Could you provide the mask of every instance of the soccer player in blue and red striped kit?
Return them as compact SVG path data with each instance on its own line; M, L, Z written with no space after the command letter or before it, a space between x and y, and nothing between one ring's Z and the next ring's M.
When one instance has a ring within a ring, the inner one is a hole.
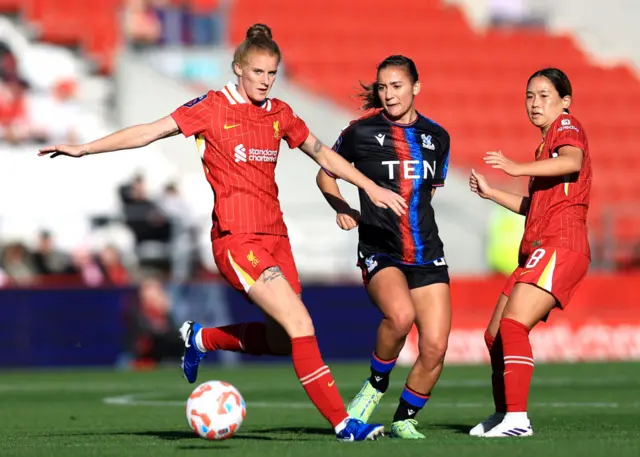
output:
M451 324L451 312L448 270L431 203L436 188L444 185L449 161L450 139L446 129L417 112L414 106L414 97L421 91L416 66L410 58L395 55L388 57L378 66L376 82L363 88L364 109L374 110L353 122L342 133L333 148L376 184L399 193L409 203L409 211L400 217L388 210L375 207L366 194L360 191L361 216L351 208L341 195L335 178L326 170L320 170L317 177L318 184L328 202L337 211L337 223L342 229L349 230L359 225L358 265L362 270L364 284L369 295L383 315L371 361L371 375L346 410L353 417L367 421L387 390L391 371L413 325L417 326L419 337L419 355L405 384L392 424L392 436L417 440L425 436L416 430L416 415L426 404L442 370Z

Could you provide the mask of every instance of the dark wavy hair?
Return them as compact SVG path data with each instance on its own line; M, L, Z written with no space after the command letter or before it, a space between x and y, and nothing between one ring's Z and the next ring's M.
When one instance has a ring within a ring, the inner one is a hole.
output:
M392 55L383 60L377 67L377 74L383 69L390 67L398 67L404 69L411 80L412 84L415 84L419 79L418 71L415 64L412 59L402 55ZM383 106L378 93L377 80L369 84L360 83L362 90L357 96L362 102L361 109L366 110L381 108Z

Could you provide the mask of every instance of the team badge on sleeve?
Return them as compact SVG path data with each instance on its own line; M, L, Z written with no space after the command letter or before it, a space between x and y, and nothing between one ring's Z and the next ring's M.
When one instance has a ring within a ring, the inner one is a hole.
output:
M337 152L337 150L338 152L342 143L343 139L342 135L340 135L337 139L332 149Z
M207 97L207 94L204 94L184 104L183 106L186 107L190 108L199 103Z

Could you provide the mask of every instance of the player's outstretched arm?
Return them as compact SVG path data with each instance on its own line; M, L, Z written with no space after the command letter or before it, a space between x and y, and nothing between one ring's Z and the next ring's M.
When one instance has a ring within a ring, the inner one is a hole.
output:
M544 177L562 176L578 172L582 169L583 155L583 151L575 146L570 146L566 145L558 149L558 156L549 159L523 163L517 163L507 158L499 151L493 151L487 152L484 161L493 168L500 169L510 176L517 177L521 176Z
M339 227L344 230L350 230L358 226L360 213L351 207L341 194L340 190L335 178L329 176L325 170L320 169L316 178L316 182L323 195L329 204L336 212L336 222Z
M493 188L489 185L484 176L472 169L469 179L470 190L482 198L491 200L509 210L518 214L525 215L528 211L530 201L529 197L519 195L509 192Z
M323 168L338 177L364 190L375 205L382 208L387 208L392 210L399 216L406 213L407 205L403 198L397 194L387 189L382 188L365 176L342 157L334 151L326 147L311 132L300 148L304 152Z
M45 147L39 150L39 156L44 156L49 155L53 158L63 155L73 157L82 157L89 154L95 154L127 149L132 149L146 146L157 140L177 135L180 131L174 119L170 116L166 116L154 122L132 126L106 136L100 139L81 145L58 145Z

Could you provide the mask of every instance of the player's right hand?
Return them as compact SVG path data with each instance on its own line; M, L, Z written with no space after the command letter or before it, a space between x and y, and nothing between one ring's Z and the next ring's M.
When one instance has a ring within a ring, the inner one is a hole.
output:
M73 157L77 158L82 157L88 153L84 145L58 145L54 146L48 146L40 149L38 155L39 156L45 156L49 155L51 159L60 156L66 156Z
M349 231L358 226L359 221L360 217L360 213L356 210L352 209L349 213L341 212L337 213L336 218L337 225L343 230Z
M485 199L490 199L490 193L492 189L489 185L484 176L478 173L472 168L469 181L470 190Z
M366 191L372 203L381 208L387 208L392 210L399 217L405 214L408 206L404 199L399 195L392 191L376 185L375 184L372 188Z

